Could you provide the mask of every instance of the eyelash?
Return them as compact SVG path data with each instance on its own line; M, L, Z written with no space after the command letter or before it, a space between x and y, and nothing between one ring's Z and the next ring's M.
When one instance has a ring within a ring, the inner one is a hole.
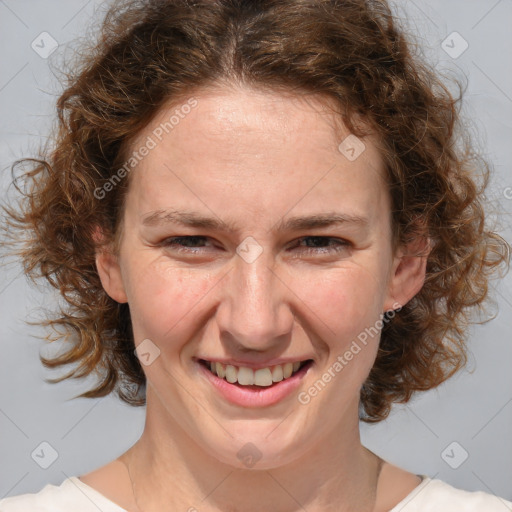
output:
M346 240L332 237L320 236L307 236L297 239L300 241L308 240L309 239L320 240L328 242L335 242L337 246L330 246L333 248L323 247L306 247L304 252L308 254L314 253L319 254L325 254L327 253L332 254L340 252L348 247L350 247L352 244ZM204 236L182 236L178 237L174 237L164 240L160 245L174 248L179 252L199 253L201 248L185 246L178 242L185 240L195 240L193 239L207 240L208 237Z

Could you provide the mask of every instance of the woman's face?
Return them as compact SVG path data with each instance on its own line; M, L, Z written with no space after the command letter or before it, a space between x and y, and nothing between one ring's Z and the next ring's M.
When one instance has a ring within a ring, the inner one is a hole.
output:
M371 140L345 139L350 133L337 130L321 102L248 89L222 89L199 92L187 103L163 110L132 143L128 157L136 150L140 161L130 175L118 259L101 253L96 261L104 287L115 300L129 303L138 354L148 381L148 417L171 433L181 429L213 457L238 466L245 455L259 459L259 468L272 467L307 453L320 440L357 430L359 393L377 354L381 313L402 306L422 285L421 264L392 253L389 198L381 158ZM230 379L257 379L258 386L244 386L213 375L201 360L246 367L238 373L229 370ZM277 367L278 363L306 362L311 362L287 379L283 377L290 365Z

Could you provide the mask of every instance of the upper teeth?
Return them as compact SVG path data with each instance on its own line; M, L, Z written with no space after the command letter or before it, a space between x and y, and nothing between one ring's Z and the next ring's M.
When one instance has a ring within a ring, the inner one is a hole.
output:
M301 363L298 361L293 363L289 362L282 365L276 365L255 370L247 367L239 367L231 365L227 365L217 362L206 362L213 373L226 380L231 383L237 382L241 385L247 385L270 386L275 382L279 382L289 377L299 369Z

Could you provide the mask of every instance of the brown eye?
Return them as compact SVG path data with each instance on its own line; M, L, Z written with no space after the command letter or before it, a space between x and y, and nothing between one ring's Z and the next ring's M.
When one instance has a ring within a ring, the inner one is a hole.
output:
M208 241L208 238L204 236L183 236L179 237L173 237L163 240L159 245L173 249L175 249L180 252L189 252L194 253L201 252L201 249L209 247L204 244Z
M299 239L299 245L308 253L334 253L339 252L351 246L352 244L346 240L337 238L320 236L310 236ZM306 246L302 245L302 242L306 242Z

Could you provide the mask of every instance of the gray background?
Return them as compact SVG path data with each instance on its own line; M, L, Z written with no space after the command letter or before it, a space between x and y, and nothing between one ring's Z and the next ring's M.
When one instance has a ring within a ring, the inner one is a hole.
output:
M29 285L16 264L0 268L0 462L0 497L38 491L47 483L59 484L67 476L82 474L115 458L137 440L143 429L144 409L131 408L110 397L94 400L71 398L87 388L88 381L47 384L42 378L58 375L43 369L37 356L50 350L36 336L44 334L42 329L26 325L25 321L39 318L57 302L53 294L47 287ZM420 395L407 405L397 406L389 419L374 426L362 425L363 442L382 457L411 471L442 479L455 486L470 490L483 490L512 500L512 345L510 336L512 323L512 278L510 274L495 285L499 311L497 318L485 325L473 328L470 337L470 363L468 368L439 388ZM399 15L406 18L424 54L439 70L468 79L464 114L472 121L482 150L493 163L496 173L487 196L492 203L504 209L500 217L505 238L512 241L510 214L512 210L512 68L510 59L512 7L511 0L436 0L427 2L403 0L397 2ZM85 29L93 16L99 17L103 3L98 0L0 0L0 192L5 196L10 179L10 165L16 158L33 155L53 122L54 106L60 87L49 66L68 52L69 43L78 36L92 37ZM41 32L48 32L60 45L48 60L31 49L32 40L39 41ZM442 43L455 30L469 45L465 52L453 58L463 47L464 41L454 34L447 39L452 57L443 50Z

